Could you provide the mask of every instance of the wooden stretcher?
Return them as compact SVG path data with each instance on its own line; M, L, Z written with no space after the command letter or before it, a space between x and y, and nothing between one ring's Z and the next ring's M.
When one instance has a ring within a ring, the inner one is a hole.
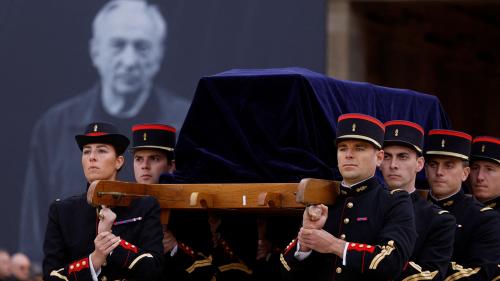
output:
M292 210L301 211L309 204L333 204L339 192L339 182L317 179L307 178L298 183L241 183L219 184L144 184L114 181L96 181L91 184L87 193L87 202L96 207L100 205L113 206L128 206L134 199L144 196L152 196L157 199L162 210L161 219L163 224L168 224L170 209L222 209L260 211L267 213L288 211Z

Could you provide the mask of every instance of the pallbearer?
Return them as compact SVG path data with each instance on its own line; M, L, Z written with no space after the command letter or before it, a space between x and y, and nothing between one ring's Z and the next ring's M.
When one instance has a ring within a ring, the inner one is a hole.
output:
M151 184L158 184L160 176L167 173L172 173L175 169L175 154L176 128L168 125L160 124L137 124L132 127L132 150L134 161L134 172L135 178L138 183ZM192 247L178 240L172 231L165 224L163 227L163 252L165 263L163 270L162 280L169 280L173 281L180 280L210 280L212 276L212 261ZM183 226L180 222L180 227L188 228L193 219L186 218ZM177 213L172 217L182 220L182 214L180 218Z
M417 240L409 262L404 268L403 274L397 280L431 280L443 280L446 275L448 266L453 250L453 243L455 235L455 218L447 211L441 209L421 197L415 189L416 174L424 168L423 146L424 140L424 130L419 124L402 120L395 120L384 123L386 128L384 142L384 159L381 165L381 169L385 182L391 190L402 189L410 193L413 205L417 234Z
M470 176L472 191L475 197L485 205L494 209L498 212L500 212L500 139L488 136L475 137L472 144L471 159L471 172Z
M361 114L346 114L340 116L338 120L336 145L337 151L338 167L343 178L338 199L333 206L321 206L318 220L312 220L308 207L303 214L303 226L298 233L298 240L294 240L282 255L282 263L286 278L292 280L387 280L397 278L408 261L416 239L416 233L410 196L406 191L399 189L390 191L379 184L374 176L376 169L383 161L384 153L382 149L385 126L376 118Z
M87 203L85 187L96 180L115 180L118 173L125 161L123 154L129 144L129 139L117 131L114 125L108 123L96 122L88 125L83 134L75 137L78 146L82 152L82 164L87 183L82 183L82 193L64 200L57 200L51 204L44 245L44 259L43 264L44 280L66 281L71 280L119 280L123 279L134 280L154 280L160 276L162 262L162 232L160 220L160 210L157 200L152 197L142 197L134 200L129 207L119 207L111 209L104 207L96 209ZM77 163L67 163L72 166Z
M430 197L433 202L443 209L448 211L456 217L456 227L454 249L448 274L449 280L491 280L489 270L500 262L500 215L491 208L483 205L471 196L464 193L461 187L463 182L467 179L470 171L469 164L469 159L472 137L466 133L448 130L431 130L428 135L427 149L425 153L426 161L426 172L431 191Z

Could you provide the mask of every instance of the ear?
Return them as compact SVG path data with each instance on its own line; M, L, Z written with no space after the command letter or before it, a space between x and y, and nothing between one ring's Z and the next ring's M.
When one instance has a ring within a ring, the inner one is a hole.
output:
M116 159L115 168L117 171L123 166L125 159L123 155L118 155Z
M463 169L462 182L466 181L466 180L468 177L470 173L470 167L466 166L468 167L464 167Z
M379 167L380 167L381 164L384 158L384 151L380 149L381 150L376 150L376 166Z
M151 73L154 76L158 73L161 67L163 62L164 52L164 45L163 43L159 43L158 49L156 51L155 57L152 63L151 64Z
M157 55L158 61L160 62L162 61L166 50L166 46L165 43L161 42L162 43L159 43L158 51L159 53Z
M175 160L172 160L170 165L168 165L168 170L167 172L169 173L173 173L176 169L176 164Z
M94 37L92 37L89 42L89 52L91 60L93 65L97 68L99 52L98 44L98 40Z
M417 155L417 160L416 171L417 173L421 171L423 169L425 162L424 157L420 156L419 158Z

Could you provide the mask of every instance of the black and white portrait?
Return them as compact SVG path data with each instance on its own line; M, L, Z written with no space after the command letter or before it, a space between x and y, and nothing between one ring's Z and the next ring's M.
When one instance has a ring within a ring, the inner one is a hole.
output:
M122 132L129 134L133 123L160 123L172 125L180 131L198 81L202 77L235 68L265 68L299 66L319 72L325 72L325 1L304 2L300 1L232 1L222 0L202 2L121 0L109 1L22 1L8 0L0 2L0 89L3 101L1 107L3 130L1 141L8 160L1 163L4 177L0 211L5 214L4 225L11 231L0 234L0 248L24 252L35 262L41 261L43 240L49 204L58 198L62 199L80 192L85 180L80 164L80 152L73 137L92 121L106 121L117 125ZM132 180L131 154L127 152L125 165L121 173L121 180Z

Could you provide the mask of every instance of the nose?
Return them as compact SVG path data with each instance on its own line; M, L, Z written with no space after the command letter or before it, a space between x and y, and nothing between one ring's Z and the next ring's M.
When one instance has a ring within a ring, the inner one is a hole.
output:
M390 168L393 169L397 169L398 167L397 162L395 158L392 158L390 161Z
M482 181L484 180L485 172L483 168L481 167L480 167L477 172L477 181L481 182Z
M347 159L351 159L353 158L353 154L351 149L349 148L348 149L347 148L345 152L345 156Z
M124 67L129 68L134 67L137 65L138 61L138 55L136 50L133 45L134 44L128 43L125 47L121 55L121 62Z
M444 174L444 170L443 166L438 164L436 167L436 175L441 176L445 175Z
M96 151L92 150L89 155L89 161L91 162L95 162L97 159L97 155Z
M146 159L142 162L141 167L141 169L144 170L150 170L150 161L147 159Z

